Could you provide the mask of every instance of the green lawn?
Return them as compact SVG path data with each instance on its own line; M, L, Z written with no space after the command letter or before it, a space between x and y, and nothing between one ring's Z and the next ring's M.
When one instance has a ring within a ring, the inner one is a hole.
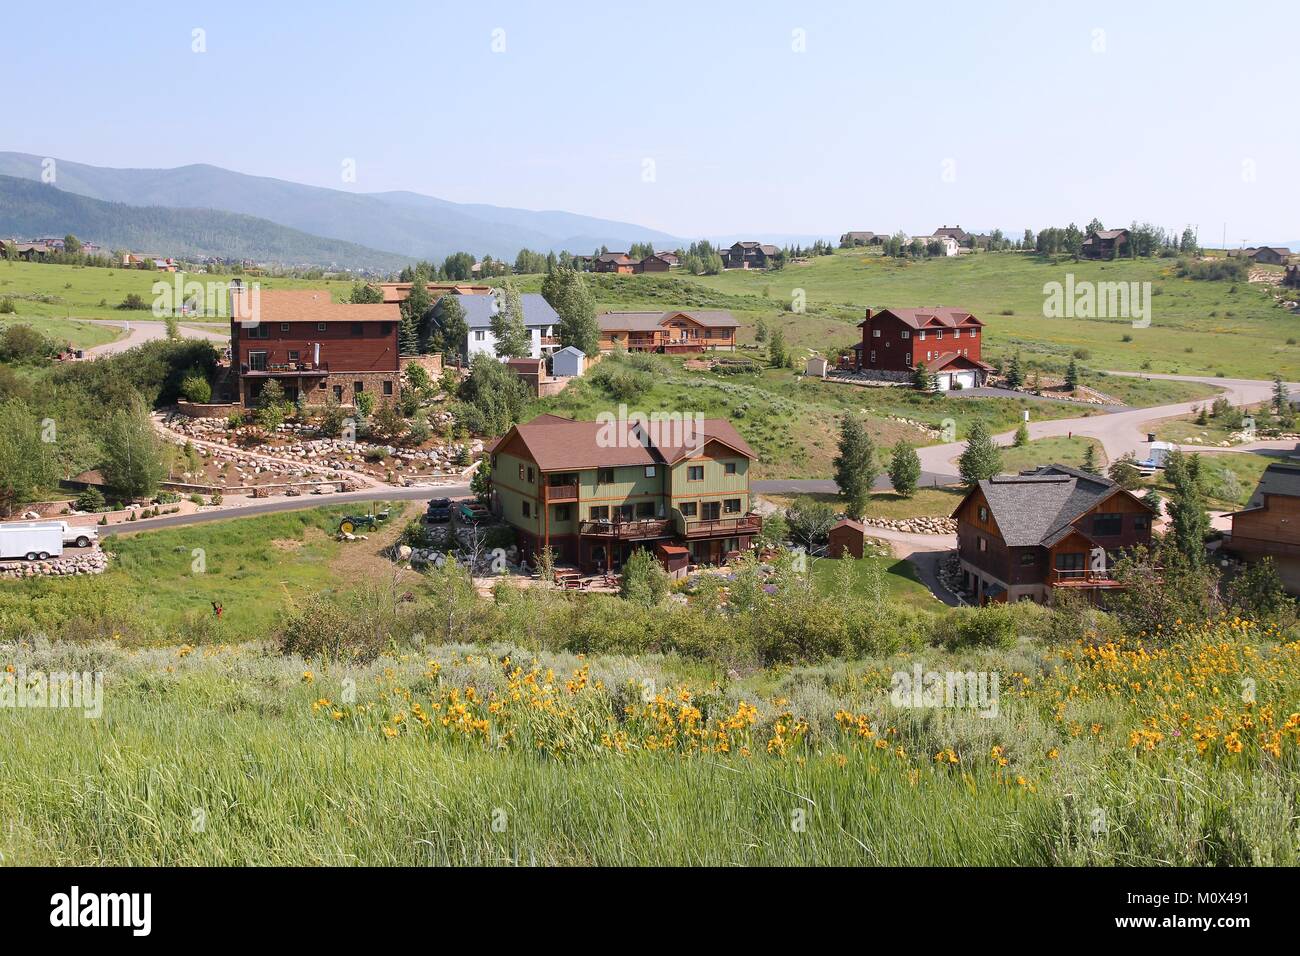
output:
M860 589L866 586L868 576L879 573L882 579L886 596L889 600L927 610L936 610L942 606L921 581L915 565L910 561L889 556L867 556L852 563L855 574L855 587ZM824 593L836 593L839 587L836 571L840 561L831 557L812 560L811 571L815 583Z
M964 496L964 490L958 486L943 487L922 487L910 498L905 498L892 491L875 492L871 496L866 515L870 517L889 519L903 519L921 517L948 517ZM838 508L843 508L843 501L837 495L825 493L811 493L802 495L763 494L763 498L782 508L789 507L796 498L809 498L824 501Z
M1104 449L1098 440L1081 436L1069 437L1059 436L1033 440L1023 447L1010 446L1001 448L1003 471L1012 474L1043 465L1057 463L1074 467L1082 467L1087 447L1093 446L1097 467L1104 470L1108 464Z
M90 636L110 636L117 622L167 640L192 618L211 619L213 599L223 603L222 635L224 640L242 640L252 633L265 633L284 604L295 597L338 588L345 583L331 564L347 549L362 554L369 542L338 543L332 537L340 516L362 506L351 505L234 519L164 530L108 535L103 538L103 548L114 556L106 573L97 576L0 581L0 640L81 619Z
M124 334L121 329L91 321L79 319L37 316L2 315L0 319L0 333L9 325L26 325L56 341L69 343L75 348L85 349L112 342Z

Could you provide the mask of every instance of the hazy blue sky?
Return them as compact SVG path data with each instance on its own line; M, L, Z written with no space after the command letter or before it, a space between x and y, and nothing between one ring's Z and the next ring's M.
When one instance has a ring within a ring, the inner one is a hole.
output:
M632 221L680 235L842 232L846 229L927 231L945 223L1014 231L1100 216L1108 225L1146 219L1170 228L1199 224L1202 242L1218 244L1226 220L1228 243L1300 239L1300 126L1295 119L1300 3L1007 3L747 2L670 4L222 2L186 12L184 4L8 4L0 19L0 57L9 83L0 104L0 147L108 166L158 167L206 162L250 173L361 191L408 189L457 201L559 209ZM356 183L341 182L343 159L356 159ZM191 52L195 28L205 30L206 53Z

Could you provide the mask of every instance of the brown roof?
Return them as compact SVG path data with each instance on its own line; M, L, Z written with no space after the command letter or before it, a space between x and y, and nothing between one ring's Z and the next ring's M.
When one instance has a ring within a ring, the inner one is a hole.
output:
M550 414L544 414L526 423L516 425L511 431L519 436L541 471L549 472L614 466L672 464L690 455L696 448L679 445L643 443L633 423L613 424L595 421L577 421ZM719 441L750 459L757 459L756 455L728 421L721 419L705 419L702 439ZM503 446L509 437L509 432L496 447ZM664 431L677 431L665 425Z
M326 290L262 290L260 294L260 314L257 321L269 323L312 322L372 322L377 321L398 322L402 318L397 304L346 304L334 302Z
M862 327L886 314L891 315L915 329L925 329L932 328L981 326L984 324L965 309L940 307L938 308L888 308L872 313L858 326Z
M493 288L488 285L461 283L427 283L427 289L432 297L436 299L445 293L453 293L461 295L489 294ZM383 303L399 303L409 296L413 283L406 282L382 283L378 286L383 294Z
M925 363L927 369L933 372L940 371L955 363L963 363L970 368L991 371L993 366L978 360L973 359L953 351L947 351Z
M1099 230L1089 234L1085 241L1085 243L1094 239L1112 240L1128 234L1128 230L1124 229L1114 229L1112 230Z
M598 325L602 331L650 331L660 327L671 319L682 316L704 327L713 328L736 328L740 324L728 310L672 310L661 312L609 312L598 316Z
M860 532L865 532L865 526L858 521L848 518L844 518L836 522L829 530L834 530L843 527L847 527Z

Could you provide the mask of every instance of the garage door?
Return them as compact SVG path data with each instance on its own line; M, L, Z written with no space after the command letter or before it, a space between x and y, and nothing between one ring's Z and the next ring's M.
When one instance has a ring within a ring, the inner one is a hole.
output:
M954 373L953 377L956 383L962 388L974 388L976 385L976 374L973 370L964 372Z

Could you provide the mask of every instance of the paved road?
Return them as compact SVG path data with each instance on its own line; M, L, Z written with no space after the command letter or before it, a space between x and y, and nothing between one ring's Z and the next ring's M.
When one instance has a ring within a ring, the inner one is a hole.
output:
M459 498L470 495L469 484L430 487L394 488L379 488L363 491L289 497L273 500L249 499L247 503L232 507L215 508L193 513L168 515L100 529L101 534L130 534L140 531L147 531L282 512L309 509L353 502L428 500L437 497Z
M166 338L166 323L156 320L145 320L125 319L123 320L95 320L97 323L127 329L127 334L115 341L85 350L86 356L92 358L119 353L151 341ZM205 340L224 345L228 343L229 336L186 326L182 324L179 330L184 338Z

